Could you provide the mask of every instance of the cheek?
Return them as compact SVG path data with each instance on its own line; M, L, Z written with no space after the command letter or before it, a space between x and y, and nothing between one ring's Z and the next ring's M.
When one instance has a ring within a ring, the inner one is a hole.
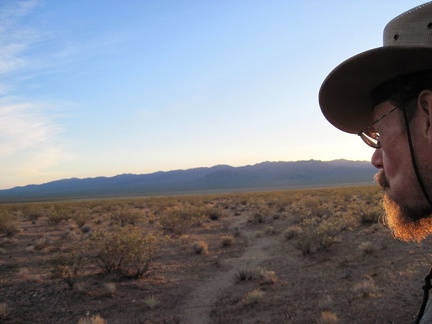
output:
M390 186L391 193L391 197L397 201L402 201L411 198L407 197L407 188L412 188L413 184L412 180L413 178L413 170L411 165L409 152L403 152L397 149L396 145L392 150L383 151L383 166L387 180Z

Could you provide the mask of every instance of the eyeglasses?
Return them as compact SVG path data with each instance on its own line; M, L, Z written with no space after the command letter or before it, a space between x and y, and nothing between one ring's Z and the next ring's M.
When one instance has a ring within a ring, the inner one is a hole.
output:
M394 108L386 114L382 116L364 129L358 133L358 134L366 144L373 148L380 148L381 146L379 139L380 135L378 134L380 133L375 130L374 125L390 114L398 108L397 106Z

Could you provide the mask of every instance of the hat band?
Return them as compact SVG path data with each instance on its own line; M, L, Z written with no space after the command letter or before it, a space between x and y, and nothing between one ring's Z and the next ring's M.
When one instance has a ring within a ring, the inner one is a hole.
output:
M416 95L423 90L428 88L432 90L432 70L429 70L420 72L407 75L399 76L389 81L385 82L376 88L372 92L372 99L375 106L386 101L400 97L405 98L408 96Z

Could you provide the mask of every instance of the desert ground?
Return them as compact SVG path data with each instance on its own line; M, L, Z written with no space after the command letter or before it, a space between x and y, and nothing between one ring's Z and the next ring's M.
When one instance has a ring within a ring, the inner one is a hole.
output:
M431 270L431 239L418 243L398 242L381 222L380 192L374 187L340 188L144 198L90 200L0 205L0 322L5 323L307 323L411 323L421 306L423 277Z

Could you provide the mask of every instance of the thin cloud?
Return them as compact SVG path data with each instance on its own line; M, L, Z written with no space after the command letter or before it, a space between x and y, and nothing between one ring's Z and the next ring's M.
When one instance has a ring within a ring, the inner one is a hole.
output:
M55 140L61 132L61 127L46 114L42 113L40 107L30 104L11 104L9 105L0 105L0 158L5 158L24 150L30 149L33 151L55 145Z

